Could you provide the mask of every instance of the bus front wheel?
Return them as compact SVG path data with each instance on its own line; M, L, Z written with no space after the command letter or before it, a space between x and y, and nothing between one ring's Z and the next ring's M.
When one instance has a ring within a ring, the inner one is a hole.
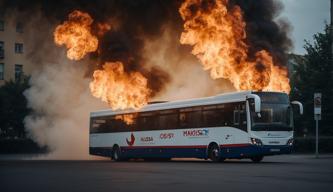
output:
M220 157L220 149L218 145L217 144L213 144L209 146L208 155L209 158L214 162L219 162L225 160Z
M251 159L254 163L258 163L262 161L264 157L262 156L254 156L256 157L252 157Z

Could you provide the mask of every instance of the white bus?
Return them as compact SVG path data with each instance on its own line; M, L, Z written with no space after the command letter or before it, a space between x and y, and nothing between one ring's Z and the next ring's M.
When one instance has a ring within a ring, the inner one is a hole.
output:
M231 158L249 158L255 162L260 162L265 155L287 154L292 151L293 139L293 116L291 103L299 106L300 114L303 110L302 104L296 101L290 102L287 94L276 92L262 92L244 91L203 98L180 101L154 103L146 106L139 110L120 110L116 111L106 110L90 113L90 129L89 148L90 154L95 155L110 157L116 161L127 160L133 158L141 158L145 159L156 158L162 159L181 158L197 158L210 159L215 162Z

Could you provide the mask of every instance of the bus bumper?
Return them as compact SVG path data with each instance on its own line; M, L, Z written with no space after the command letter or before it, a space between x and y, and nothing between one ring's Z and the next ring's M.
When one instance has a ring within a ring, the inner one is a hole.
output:
M273 155L286 154L290 154L292 151L292 146L286 145L267 145L259 146L250 144L245 146L239 147L225 147L221 146L221 157L226 158L248 158L256 156L266 156Z

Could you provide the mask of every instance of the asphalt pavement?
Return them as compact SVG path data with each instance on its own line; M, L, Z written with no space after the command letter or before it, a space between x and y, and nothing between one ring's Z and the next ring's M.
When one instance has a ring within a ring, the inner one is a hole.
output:
M15 191L44 191L74 191L83 192L88 191L92 192L101 191L115 192L122 191L134 191L138 192L143 191L149 192L156 191L165 191L169 192L176 191L266 191L273 192L300 191L304 192L309 191L333 191L333 155L326 155L316 159L311 155L286 155L278 156L266 157L262 163L253 163L247 160L229 160L223 163L215 163L208 161L192 159L177 159L170 162L146 162L142 161L120 162L115 162L108 160L84 161L27 160L16 160L0 157L0 192Z

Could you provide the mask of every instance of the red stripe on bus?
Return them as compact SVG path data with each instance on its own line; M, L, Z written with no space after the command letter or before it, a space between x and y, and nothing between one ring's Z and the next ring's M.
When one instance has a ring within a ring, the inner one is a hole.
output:
M205 148L208 146L204 145L193 145L189 146L122 146L121 148L129 149L140 148Z
M187 146L121 146L121 148L126 149L144 148L206 148L209 146L207 145L191 145ZM220 145L220 147L243 147L251 145L247 143L242 143L240 144L228 144Z
M247 143L242 143L240 144L228 144L220 145L220 147L243 147L251 145Z

